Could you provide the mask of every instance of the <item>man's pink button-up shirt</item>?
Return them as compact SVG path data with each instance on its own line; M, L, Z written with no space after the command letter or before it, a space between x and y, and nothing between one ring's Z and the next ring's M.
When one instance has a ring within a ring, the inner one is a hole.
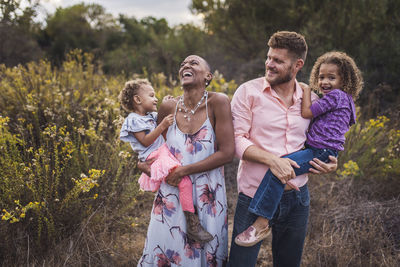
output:
M296 89L293 96L293 105L287 108L277 94L270 86L264 77L262 77L247 82L243 84L237 89L231 102L234 128L236 155L241 159L239 165L237 180L238 184L238 191L243 193L249 197L253 197L266 172L269 168L263 164L247 161L242 159L245 150L251 145L255 145L263 149L280 157L287 154L300 150L303 146L306 139L306 134L310 121L301 117L301 100L303 92L296 80ZM308 179L307 175L301 175L292 180L294 184L300 187L306 184ZM314 93L312 97L314 101L317 97Z

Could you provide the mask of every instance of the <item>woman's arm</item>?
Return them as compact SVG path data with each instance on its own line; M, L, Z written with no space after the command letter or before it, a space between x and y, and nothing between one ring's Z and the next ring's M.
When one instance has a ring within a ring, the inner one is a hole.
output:
M157 124L160 124L164 119L170 115L173 117L173 116L177 102L177 99L175 98L164 98L158 110ZM162 133L165 139L166 135L166 134L168 127Z
M214 169L232 161L234 154L234 139L232 118L229 99L226 95L219 93L215 93L210 104L215 120L215 126L214 130L216 135L217 151L205 159L195 163L183 166L177 168L167 177L167 181L170 185L177 186L184 175L185 176L190 175L190 174L202 172Z
M302 107L301 114L303 118L312 118L313 116L312 112L310 108L312 103L311 102L311 90L309 86L303 83L301 83L301 87L303 90Z

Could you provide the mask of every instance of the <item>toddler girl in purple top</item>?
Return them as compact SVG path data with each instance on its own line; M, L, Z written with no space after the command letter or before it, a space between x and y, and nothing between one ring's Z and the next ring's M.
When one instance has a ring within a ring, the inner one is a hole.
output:
M363 82L361 74L353 59L343 52L327 52L319 57L313 67L310 79L310 87L306 86L303 90L302 108L301 115L305 118L312 118L313 120L307 134L307 140L304 149L285 156L295 161L300 167L294 169L296 176L307 173L312 166L308 163L315 158L328 163L330 155L337 157L339 151L344 150L345 134L356 119L355 106L352 99L356 99L362 88ZM269 169L257 190L255 195L250 204L249 211L259 216L253 224L235 238L235 244L248 247L256 244L268 236L270 230L269 221L273 218L283 193L285 186ZM322 93L323 97L311 104L311 88ZM298 191L298 187L294 182L288 181L289 185Z

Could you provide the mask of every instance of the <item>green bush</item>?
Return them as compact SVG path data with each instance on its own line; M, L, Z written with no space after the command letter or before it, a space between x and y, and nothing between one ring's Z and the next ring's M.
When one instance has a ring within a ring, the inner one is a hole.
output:
M397 195L400 185L397 178L400 176L400 130L396 130L396 122L384 116L378 116L377 118L369 120L363 123L358 123L351 127L350 131L346 134L346 139L345 150L339 156L339 168L337 173L340 178L358 178L364 180L371 179L377 181L382 185L380 187L386 198Z
M116 194L123 191L127 177L131 177L135 166L135 160L125 156L120 152L128 149L126 145L122 147L117 137L121 119L119 106L116 97L125 79L121 77L106 77L98 71L91 55L77 51L70 53L60 69L52 69L49 62L43 61L13 68L0 67L0 129L1 133L0 142L0 200L1 214L0 237L3 241L0 246L0 259L17 257L17 251L10 244L16 243L16 236L28 237L33 252L42 252L70 233L100 204L120 201ZM138 191L137 186L129 190Z

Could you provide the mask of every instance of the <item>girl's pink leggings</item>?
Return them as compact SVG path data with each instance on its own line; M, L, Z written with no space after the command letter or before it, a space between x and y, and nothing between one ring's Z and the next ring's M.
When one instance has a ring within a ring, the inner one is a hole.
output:
M188 211L194 213L193 196L192 187L192 183L189 177L188 176L184 176L180 182L178 186L179 190L179 197L180 201L183 211Z

